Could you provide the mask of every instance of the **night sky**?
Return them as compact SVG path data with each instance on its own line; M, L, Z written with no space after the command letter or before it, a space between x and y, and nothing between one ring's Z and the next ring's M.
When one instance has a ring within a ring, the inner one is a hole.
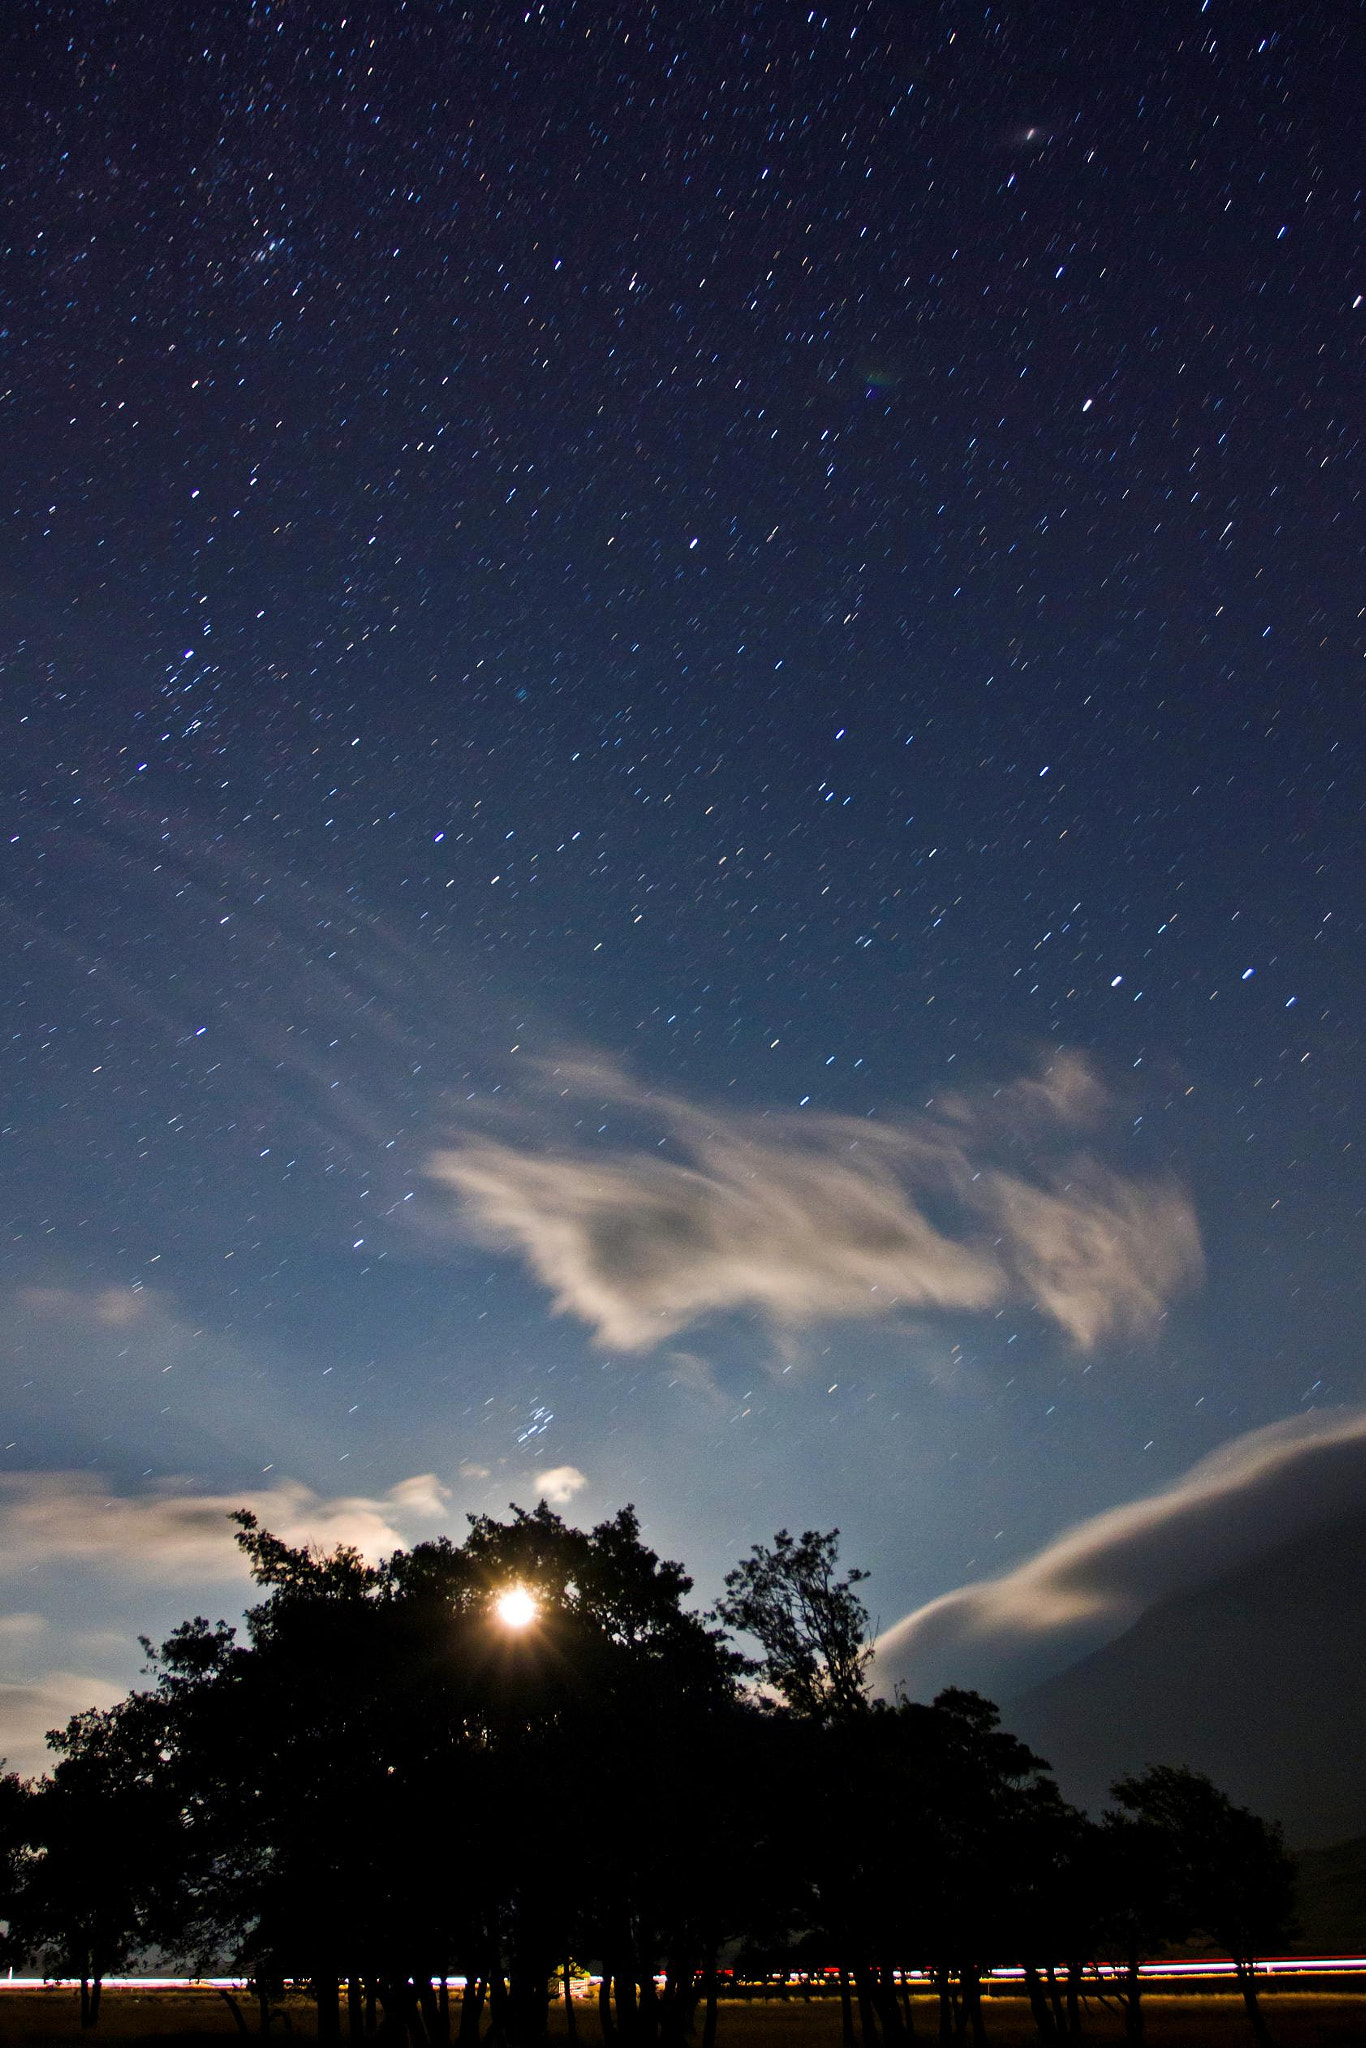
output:
M636 1502L648 1542L686 1560L707 1600L734 1559L778 1527L839 1526L883 1627L952 1589L1017 1568L1070 1525L1162 1489L1249 1431L1339 1429L1362 1385L1363 645L1361 13L1350 5L791 5L101 5L26 3L3 23L3 487L4 1339L0 1710L12 1759L34 1763L33 1732L132 1680L136 1631L243 1604L223 1511L248 1499L287 1533L407 1542L542 1494L579 1522Z

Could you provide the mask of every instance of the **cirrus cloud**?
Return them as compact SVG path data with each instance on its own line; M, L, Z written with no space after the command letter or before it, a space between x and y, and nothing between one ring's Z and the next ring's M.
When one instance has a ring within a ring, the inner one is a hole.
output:
M175 1483L137 1494L114 1493L95 1475L85 1472L57 1471L0 1474L0 1573L6 1575L59 1562L77 1564L153 1583L221 1582L247 1577L247 1563L236 1543L229 1515L245 1507L288 1544L350 1545L372 1559L412 1541L411 1529L446 1521L450 1493L431 1473L403 1479L381 1496L321 1496L299 1482L284 1478L267 1487L224 1494L194 1493Z
M546 1071L562 1098L596 1099L664 1126L664 1141L606 1152L575 1142L556 1144L523 1129L513 1138L472 1134L435 1155L431 1176L461 1197L464 1230L486 1243L518 1250L560 1311L573 1314L618 1348L647 1350L709 1314L751 1309L784 1329L823 1319L883 1317L910 1310L980 1311L1007 1304L1032 1305L1083 1351L1109 1337L1141 1335L1202 1272L1199 1234L1189 1197L1173 1180L1121 1175L1079 1142L1108 1109L1105 1091L1084 1061L1060 1056L1044 1074L977 1097L951 1096L913 1120L876 1122L832 1115L758 1115L704 1110L673 1097L648 1095L612 1068L562 1065Z

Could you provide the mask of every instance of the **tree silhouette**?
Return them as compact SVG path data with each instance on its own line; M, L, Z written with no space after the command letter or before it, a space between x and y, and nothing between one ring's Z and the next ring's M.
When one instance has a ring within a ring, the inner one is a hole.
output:
M668 1754L672 1792L694 1821L689 1838L701 1856L716 1775L740 1709L734 1684L741 1662L715 1627L683 1606L692 1581L644 1546L631 1508L590 1532L571 1529L545 1505L505 1521L475 1517L464 1545L438 1540L372 1565L345 1548L325 1554L290 1547L242 1515L239 1540L267 1597L247 1614L246 1643L201 1621L175 1633L156 1655L157 1697L168 1724L168 1767L181 1786L194 1873L182 1943L225 1942L263 1986L290 1975L313 1983L320 2039L340 2034L342 1982L353 2032L376 2003L393 2040L445 2040L451 2025L443 1987L452 1973L467 1979L461 2027L468 2040L486 2008L491 2038L503 2048L540 2041L547 2030L547 1987L573 1951L603 1956L606 2017L624 2043L676 2040L690 2019L717 1936L705 1868L679 1853L675 1813L640 1814L641 1795ZM592 1786L593 1813L572 1891L563 1880L571 1790ZM500 1622L496 1597L514 1584L534 1596L534 1622L518 1632Z
M0 1964L10 1965L23 1959L23 1949L16 1923L16 1914L20 1911L31 1848L32 1827L30 1817L34 1793L32 1786L17 1774L0 1769L0 1920L5 1928L0 1940Z
M158 1896L176 1860L176 1818L161 1764L161 1717L145 1695L134 1695L110 1709L82 1712L48 1739L60 1758L51 1776L37 1782L10 1820L25 1840L9 1917L11 1945L38 1959L46 1971L79 1981L81 2027L98 2025L104 1977L124 1966L155 1933Z
M1100 1826L1066 1806L1042 1761L1004 1728L991 1701L951 1688L929 1703L873 1699L863 1571L840 1572L837 1532L780 1533L734 1569L715 1617L690 1610L688 1574L647 1547L631 1508L585 1532L541 1504L371 1563L353 1550L293 1547L242 1513L237 1533L260 1595L240 1630L196 1617L148 1651L151 1685L51 1736L57 1764L33 1785L0 1774L0 1905L10 1956L80 1980L82 2025L97 2023L104 1976L156 1948L204 1970L229 1963L254 1979L265 2033L287 1981L312 1987L320 2042L379 2034L388 2048L541 2048L573 1956L598 1964L604 2048L675 2048L715 2046L722 1945L738 1943L764 1972L797 1956L838 1967L845 2048L905 2048L914 2030L907 1967L927 1968L938 1995L941 2041L984 2040L983 1976L996 1965L1019 1964L1041 2040L1079 2033L1083 1971L1102 1956L1120 1961L1118 1993L1130 2040L1142 2037L1141 1960L1201 1930L1233 1956L1252 2029L1265 2044L1255 1961L1289 1930L1290 1866L1278 1834L1193 1772L1163 1766L1119 1782ZM721 1625L745 1631L762 1654L746 1660ZM448 1997L451 1978L465 1981L458 2014Z
M723 1623L755 1640L762 1654L749 1668L795 1725L786 1729L775 1719L769 1746L791 1752L792 1779L818 1788L801 1815L802 1838L785 1840L779 1853L786 1868L807 1873L790 1907L811 1938L823 1939L838 1960L845 2048L854 2038L854 1998L856 1990L862 2037L869 2047L876 2038L876 1998L856 1901L867 1894L866 1869L870 1848L865 1825L851 1830L851 1815L867 1810L855 1787L866 1777L870 1707L868 1673L872 1652L868 1614L855 1588L869 1576L861 1569L838 1575L838 1530L804 1532L799 1539L778 1530L771 1547L758 1544L725 1579L726 1592L715 1610Z
M996 1706L976 1693L949 1687L920 1713L924 1749L924 1840L936 1877L925 1907L924 1937L940 1998L940 2036L971 2034L975 2043L984 2039L981 1987L984 1971L995 1963L1022 1960L1021 1937L1031 1919L1036 1925L1044 1913L1033 1881L1046 1824L1056 1821L1061 1807L1042 1760L1002 1727Z
M760 1544L725 1578L726 1592L716 1609L725 1625L755 1638L764 1654L758 1667L764 1681L793 1712L816 1719L860 1711L868 1702L868 1671L872 1654L868 1613L855 1589L869 1574L859 1569L837 1576L839 1529L827 1532L807 1531L795 1540L786 1529L777 1532L771 1549Z
M1187 1768L1162 1765L1116 1782L1111 1794L1130 1829L1143 1829L1148 1853L1163 1866L1162 1886L1170 1906L1168 1924L1180 1936L1199 1929L1232 1958L1252 2030L1259 2043L1271 2042L1256 1990L1256 1960L1285 1942L1293 1930L1294 1868L1278 1829L1233 1802L1205 1776Z
M1025 1951L1043 1959L1045 1979L1056 2035L1078 2036L1082 2030L1081 2002L1087 1967L1106 1951L1112 1904L1107 1892L1111 1861L1110 1843L1103 1827L1085 1815L1063 1805L1058 1823L1049 1826L1042 1900L1043 1918L1033 1924L1025 1941ZM1057 1981L1056 1963L1066 1967L1063 1983Z

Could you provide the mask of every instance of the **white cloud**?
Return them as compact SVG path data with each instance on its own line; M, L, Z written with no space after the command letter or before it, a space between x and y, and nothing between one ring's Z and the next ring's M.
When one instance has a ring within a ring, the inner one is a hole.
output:
M578 1315L606 1342L627 1349L651 1348L706 1315L747 1308L788 1330L819 1319L883 1317L915 1309L980 1311L1006 1304L1033 1305L1081 1348L1143 1332L1201 1273L1200 1239L1189 1199L1174 1182L1121 1176L1077 1148L1078 1134L1103 1114L1105 1093L1085 1063L1064 1057L1041 1076L977 1097L954 1096L909 1122L703 1111L676 1098L649 1096L611 1069L559 1066L547 1076L571 1100L595 1099L663 1126L673 1158L655 1142L612 1152L547 1141L523 1128L514 1139L473 1135L434 1157L431 1175L461 1196L465 1229L487 1243L517 1247L560 1311Z
M84 1292L62 1287L33 1287L19 1288L17 1298L21 1305L37 1318L58 1320L63 1323L92 1324L111 1330L125 1329L145 1319L151 1311L152 1296L140 1289L111 1287L92 1292Z
M46 1618L37 1613L17 1612L9 1614L0 1614L0 1643L15 1644L26 1641L45 1632L48 1626Z
M412 1527L447 1520L450 1494L431 1473L402 1480L381 1497L322 1497L297 1481L283 1479L266 1488L203 1495L173 1485L135 1495L112 1493L97 1476L84 1472L59 1471L0 1474L0 1573L7 1574L58 1561L74 1562L156 1583L219 1582L246 1576L246 1563L235 1543L230 1513L250 1508L264 1525L290 1544L314 1543L327 1548L346 1542L373 1558L413 1540Z
M1000 1578L970 1584L931 1601L887 1630L877 1642L876 1672L881 1686L904 1684L915 1697L928 1697L946 1683L964 1684L1009 1697L1125 1630L1153 1603L1204 1583L1296 1534L1366 1509L1366 1410L1309 1413L1236 1438L1160 1492L1113 1508L1067 1530L1032 1558Z
M76 1713L92 1707L107 1708L124 1695L124 1688L97 1677L56 1669L29 1683L0 1683L0 1754L7 1768L29 1776L49 1768L55 1760L44 1739L48 1730L63 1726Z
M564 1506L589 1484L587 1476L571 1464L566 1464L542 1470L533 1476L539 1496L554 1507Z
M440 1482L433 1473L411 1476L396 1483L380 1503L365 1503L369 1507L388 1511L400 1518L412 1517L421 1520L444 1520L448 1515L451 1496L450 1489Z
M0 1580L54 1565L62 1569L64 1588L87 1573L95 1583L112 1583L123 1596L176 1598L174 1589L243 1586L249 1572L229 1516L244 1507L290 1545L352 1545L371 1560L439 1532L452 1522L451 1491L431 1473L404 1478L379 1496L323 1496L293 1479L222 1494L195 1493L179 1482L137 1494L113 1492L96 1474L62 1471L0 1474ZM132 1620L127 1629L74 1627L27 1610L0 1615L0 1645L14 1679L0 1683L0 1756L26 1775L51 1767L44 1735L86 1707L111 1705L134 1681L138 1661ZM566 1504L589 1483L578 1468L564 1463L530 1475L528 1483L556 1507ZM85 1660L127 1673L123 1683L73 1668L34 1670L44 1658L68 1666Z

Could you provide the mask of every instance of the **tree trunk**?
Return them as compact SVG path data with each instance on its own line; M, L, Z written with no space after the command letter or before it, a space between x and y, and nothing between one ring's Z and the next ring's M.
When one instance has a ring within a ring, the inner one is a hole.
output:
M956 2006L952 1981L948 1969L941 1968L934 1971L933 1980L939 1997L939 2015L938 2036L941 2043L947 2043L955 2039L958 2031Z
M398 2044L398 2048L403 2048L409 2039L408 1985L405 1981L385 1976L377 1984L377 1996L382 2015L380 2037L388 2044Z
M415 1978L414 1987L416 2004L421 2016L422 2033L426 2041L435 2044L439 2039L440 2018L438 2002L431 1978L424 1973Z
M1075 2038L1082 2034L1080 1991L1084 1969L1082 1961L1069 1961L1067 1968L1066 2005L1069 2034Z
M572 1994L570 1960L567 1955L562 1962L562 1979L566 2021L566 2037L572 2048L577 2042L577 2018L574 2008Z
M217 1992L232 2014L239 2034L246 2035L249 2031L238 2001L229 1991L220 1987Z
M1259 2001L1256 1985L1254 1964L1236 1960L1237 1979L1251 2030L1260 2048L1272 2048L1272 2037L1267 2026Z
M915 2030L909 1985L909 1974L904 1965L899 1972L901 2001L904 2031L907 2038L912 2040L915 2036Z
M884 2041L899 2048L904 2038L904 2029L901 2011L897 2001L894 1974L890 1965L872 1966L870 1973L870 1996Z
M514 1946L509 1965L509 2039L520 2048L529 2048L529 2044L544 2041L548 2031L551 1985L557 1974L553 1953L548 1954L542 1945L539 1927L524 1928Z
M620 2038L625 2044L635 2044L638 2037L638 2013L633 1962L627 1969L614 1968L613 1977L617 2026Z
M1059 2037L1066 2037L1070 2030L1054 1963L1046 1964L1045 1974L1046 1984L1056 2030Z
M508 2013L508 1992L500 1961L494 1968L487 1979L490 2014L490 2038L497 2048L509 2048Z
M1039 2040L1051 2043L1056 2037L1056 2022L1037 1966L1031 1963L1025 1965L1025 1984L1032 2014Z
M610 1966L605 1963L600 1979L598 2000L600 2025L604 2044L609 2048L613 2048L618 2039L618 2032L612 2006L612 1976Z
M856 2037L853 2019L849 1975L846 1965L841 1963L839 1970L839 1979L841 2003L842 2048L856 2048Z
M639 1970L638 2040L645 2044L654 2044L658 2038L660 2013L652 1966L643 1963Z
M450 2036L450 2012L448 1979L444 1971L439 1980L437 1996L438 2006L437 2019L439 2039L444 2048L449 2048Z
M854 1972L861 2037L864 2048L879 2048L880 2038L869 1968L866 1964L856 1966Z
M672 1960L668 1964L660 2016L660 2039L671 2048L679 2048L691 2030L697 1999L697 1972L690 1961L685 1967Z
M716 1945L712 1945L708 1951L705 1992L706 2001L702 2048L715 2048L718 2018L718 1982Z
M460 2048L477 2048L481 2017L485 1993L485 1983L481 1977L467 1975L462 1995L460 2019L458 2033Z
M1141 1983L1137 1950L1131 1950L1126 1967L1124 1999L1125 2040L1136 2043L1143 2039L1143 2014L1141 2002Z
M336 1975L325 1971L314 1977L317 2037L318 2042L336 2043L340 2038L340 2013L338 1983Z
M364 2030L364 2012L361 1982L355 1975L348 1975L346 1982L347 2029L350 2042L357 2043L362 2039Z
M982 2007L979 1972L976 1963L964 1966L960 1973L961 1996L964 2019L970 2027L974 2048L981 2048L986 2038Z

